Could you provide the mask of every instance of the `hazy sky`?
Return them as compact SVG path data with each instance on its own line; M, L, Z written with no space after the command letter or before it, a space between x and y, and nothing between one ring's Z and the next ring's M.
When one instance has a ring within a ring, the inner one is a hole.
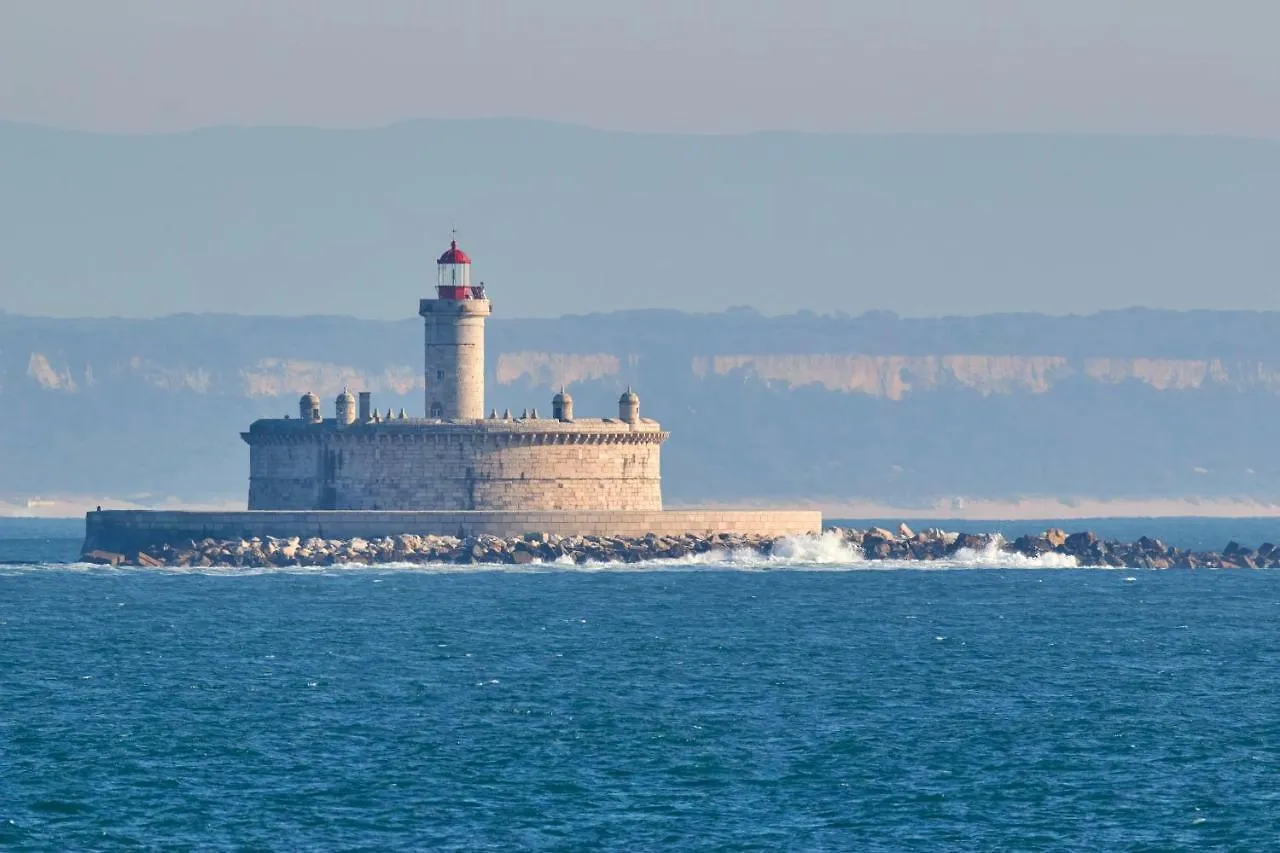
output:
M0 0L0 118L89 129L148 131L225 124L377 125L409 117L529 116L628 130L713 132L767 129L833 130L1170 132L1280 137L1280 3L1272 0L589 0Z

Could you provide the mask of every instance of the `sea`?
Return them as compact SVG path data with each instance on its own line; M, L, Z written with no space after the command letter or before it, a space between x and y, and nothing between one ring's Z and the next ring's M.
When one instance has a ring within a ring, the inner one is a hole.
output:
M1094 569L980 553L939 565L866 563L831 536L796 539L771 560L729 553L657 564L523 567L387 566L276 570L115 569L77 564L82 521L0 519L0 849L25 851L1174 851L1280 850L1280 571ZM1280 521L1249 519L1117 519L1058 523L1128 540L1144 534L1195 549L1280 540ZM1053 522L936 522L946 528L1017 536Z

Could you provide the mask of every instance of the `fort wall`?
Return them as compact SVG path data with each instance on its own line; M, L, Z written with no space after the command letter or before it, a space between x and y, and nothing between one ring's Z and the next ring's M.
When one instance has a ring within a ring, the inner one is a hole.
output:
M633 424L602 420L566 423L551 420L497 421L463 424L399 421L349 426L282 421L260 422L244 437L250 445L249 510L529 510L661 510L660 444L668 436L653 422Z

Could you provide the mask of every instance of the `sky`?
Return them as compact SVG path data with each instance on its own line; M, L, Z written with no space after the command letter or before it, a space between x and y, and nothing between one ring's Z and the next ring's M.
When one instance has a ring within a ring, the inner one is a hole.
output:
M0 0L0 119L82 129L138 133L232 124L364 127L423 117L533 117L628 131L713 133L776 130L824 131L1174 133L1280 138L1279 4L1272 0L657 0L27 0Z
M912 315L1020 310L1066 313L1129 307L1280 309L1280 249L1270 228L1280 208L1280 2L1273 0L227 0L0 0L0 234L0 311L46 315L309 310L398 317L407 298L388 289L419 290L451 225L459 224L495 274L527 285L508 307L517 317L627 308L749 306L777 314L800 307L855 313L880 307ZM785 231L812 268L801 301L755 255ZM575 280L534 259L567 233L594 247ZM520 123L397 131L412 119L532 119L591 129L592 139ZM773 143L746 135L760 130L829 135ZM379 282L382 304L345 285L366 275ZM670 271L636 267L662 245ZM934 135L875 148L896 133ZM691 300L683 283L696 273L701 301ZM81 137L66 130L126 135Z

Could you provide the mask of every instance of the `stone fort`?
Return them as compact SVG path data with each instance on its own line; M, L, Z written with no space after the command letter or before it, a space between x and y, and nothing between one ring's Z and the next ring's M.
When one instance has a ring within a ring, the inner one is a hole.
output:
M640 399L629 386L619 399L617 417L578 418L566 388L552 398L549 418L527 409L519 415L484 410L484 324L492 309L483 284L471 284L471 260L454 242L439 259L435 298L421 299L418 310L424 321L425 418L377 411L368 392L344 390L335 400L332 417L325 417L316 394L302 395L297 417L257 420L241 436L250 448L248 511L97 510L87 513L84 551L124 552L157 543L266 537L373 538L405 533L508 537L540 532L562 536L665 536L689 534L748 534L776 536L815 532L822 528L821 512L801 509L663 509L659 452L668 435L657 422L640 416Z
M492 309L484 284L472 284L471 259L455 242L437 261L438 279L435 298L421 299L418 313L424 320L425 418L377 411L369 393L344 390L335 401L331 417L325 417L318 396L308 392L300 400L298 418L260 419L241 435L250 448L249 510L433 510L504 511L661 510L660 449L668 435L656 421L640 416L640 399L630 387L619 397L617 417L577 418L572 398L564 388L551 399L550 417L540 417L535 409L519 413L484 411L485 321Z

